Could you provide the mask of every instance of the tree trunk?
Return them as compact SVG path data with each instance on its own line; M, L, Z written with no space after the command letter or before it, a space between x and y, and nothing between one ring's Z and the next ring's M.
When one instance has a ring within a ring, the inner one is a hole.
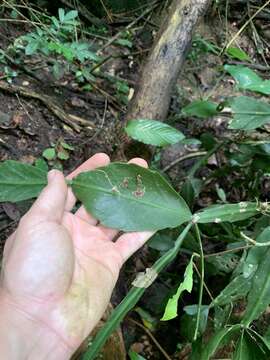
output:
M140 80L131 103L125 119L127 121L133 119L150 119L164 121L168 113L172 91L182 66L192 38L193 32L197 24L206 11L211 0L174 0L170 8L168 15L161 27L149 56L145 63L141 72ZM149 159L152 153L149 147L134 142L124 135L121 140L121 148L116 157L129 158L133 156L142 156Z
M133 101L127 115L127 120L131 119L142 118L161 120L165 120L167 115L171 96L171 92L184 62L186 53L192 38L193 31L199 20L205 12L210 2L209 0L174 0L172 4L167 18L162 25L150 55L145 65L141 74L141 79Z

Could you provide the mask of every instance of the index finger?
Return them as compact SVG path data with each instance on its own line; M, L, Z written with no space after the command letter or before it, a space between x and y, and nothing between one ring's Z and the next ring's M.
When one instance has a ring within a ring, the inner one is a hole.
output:
M109 164L110 160L109 156L104 153L97 153L86 161L76 169L67 176L66 179L71 180L82 172L89 171L99 167L105 166ZM76 202L76 198L72 192L71 188L69 188L68 191L65 209L68 211L72 210Z

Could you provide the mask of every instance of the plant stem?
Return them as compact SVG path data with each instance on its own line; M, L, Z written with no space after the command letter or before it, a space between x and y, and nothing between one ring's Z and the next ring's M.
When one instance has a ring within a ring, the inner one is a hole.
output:
M133 286L126 296L122 301L115 309L107 321L103 328L99 331L89 349L83 356L82 360L91 360L95 358L106 341L113 332L119 325L128 312L134 307L141 297L145 291L145 288L140 288ZM178 253L184 240L190 229L194 225L189 222L177 239L173 248L169 250L162 256L156 261L152 268L157 274L161 272L170 262L174 260Z
M201 311L202 303L203 292L204 282L204 258L203 249L200 231L198 225L196 224L194 225L197 239L199 244L200 252L201 272L200 280L199 299L197 315L196 322L196 326L193 340L195 341L197 340L200 322Z
M172 162L163 168L162 171L165 172L167 171L179 163L185 160L196 157L199 157L207 154L208 153L204 151L200 151L198 152L192 152L183 156L181 156L176 159Z
M243 246L230 249L214 253L204 255L205 260L207 258L219 256L230 253L238 252L244 250L248 249L254 246L252 245L245 245L247 246Z
M258 242L249 237L242 232L240 232L241 236L248 242L250 243L254 246L259 247L266 247L270 246L270 241L264 242Z
M225 142L221 142L221 143L216 144L213 148L206 153L202 158L195 163L189 171L188 173L188 177L190 178L194 177L194 176L197 171L198 170L207 163L208 159L220 148L224 145Z
M209 296L212 302L213 300L214 302L214 298L211 293L208 287L205 282L204 280L203 284L205 289ZM201 274L195 262L193 262L194 267L196 272L200 279L201 279Z
M167 353L162 347L156 339L149 329L148 329L143 325L131 318L128 319L128 320L133 323L137 326L144 330L146 334L150 337L153 342L164 356L167 360L172 360L170 356Z

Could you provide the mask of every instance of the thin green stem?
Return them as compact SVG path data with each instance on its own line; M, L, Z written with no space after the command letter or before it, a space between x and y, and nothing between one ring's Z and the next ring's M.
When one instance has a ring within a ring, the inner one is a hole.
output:
M201 272L200 280L199 299L197 315L196 322L196 326L194 334L194 341L196 341L198 336L200 322L201 312L202 302L204 283L204 258L203 249L200 231L198 226L196 223L194 226L197 239L199 244L200 252Z
M245 245L247 246L243 246L230 249L218 252L205 255L204 256L205 260L207 258L213 257L216 257L222 255L230 253L238 252L244 250L249 249L254 246L250 245Z
M84 355L82 360L93 360L98 354L100 350L106 341L113 332L119 325L128 312L134 307L141 297L145 291L144 287L141 288L133 286L129 292L119 305L115 309L107 321L103 328L99 331L89 349ZM188 223L177 239L173 248L169 250L162 256L158 259L151 269L158 274L169 264L174 260L178 253L184 240L190 229L193 225L192 223Z
M266 247L270 246L270 241L264 242L258 242L253 239L249 237L245 234L242 232L240 232L241 236L248 242L254 246L259 247Z

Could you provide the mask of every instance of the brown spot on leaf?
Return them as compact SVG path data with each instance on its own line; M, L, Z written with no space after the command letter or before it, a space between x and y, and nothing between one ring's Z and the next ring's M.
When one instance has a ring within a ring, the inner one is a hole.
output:
M115 193L120 194L120 192L117 186L115 186L111 189L112 193L117 194Z
M145 189L143 188L138 188L133 192L132 193L133 195L138 198L139 197L143 197L145 193Z
M142 177L140 174L138 174L136 179L137 181L137 185L138 187L142 187L143 186Z
M129 178L127 177L125 177L122 182L121 185L123 188L128 188L129 184Z

